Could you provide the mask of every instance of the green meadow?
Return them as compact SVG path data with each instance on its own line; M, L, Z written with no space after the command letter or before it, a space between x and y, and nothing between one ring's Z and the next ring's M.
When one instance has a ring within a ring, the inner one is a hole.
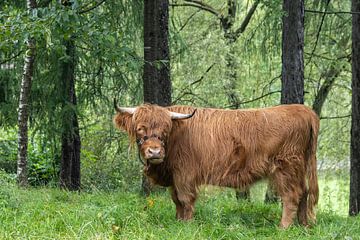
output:
M280 230L277 226L280 220L281 204L264 204L262 201L266 185L263 181L257 184L251 189L252 198L250 202L244 200L240 201L236 199L234 190L209 187L202 189L196 205L195 219L187 223L175 220L175 207L166 191L161 191L154 193L148 198L143 197L134 191L102 191L98 190L75 192L69 192L47 187L39 188L20 189L3 174L0 189L0 239L187 239L309 239L360 239L360 217L347 217L348 201L348 180L345 174L320 174L320 200L318 208L317 223L308 229L296 224L287 230Z

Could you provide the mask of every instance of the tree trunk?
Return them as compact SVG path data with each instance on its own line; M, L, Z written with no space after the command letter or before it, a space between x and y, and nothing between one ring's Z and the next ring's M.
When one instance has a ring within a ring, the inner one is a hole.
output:
M281 104L291 104L295 103L302 104L304 103L304 63L303 58L304 36L304 0L283 0L283 8L284 14L282 20L282 74L281 78L282 82L281 97ZM265 198L265 202L267 203L278 202L278 197L272 186L271 182L269 181Z
M168 15L169 17L168 8L169 4L168 0L144 0L144 58L145 62L144 65L143 80L144 102L156 104L163 106L167 106L171 104L171 91L170 68L170 61L168 39Z
M233 28L235 20L237 7L235 0L227 0L227 15L221 19L221 26L224 33L224 37L226 42L227 52L225 58L226 62L226 66L224 86L225 94L227 95L228 101L230 108L234 109L238 109L240 106L240 100L238 95L236 91L236 83L237 79L235 50L237 37Z
M30 37L27 41L27 50L25 54L23 75L21 83L20 98L19 104L18 119L18 151L17 174L17 181L20 186L28 186L27 171L27 157L28 135L28 125L29 103L29 99L30 93L33 74L34 64L36 52L36 40ZM27 0L27 8L30 15L36 7L36 0Z
M304 65L303 58L304 36L304 0L283 0L283 9L284 13L282 21L283 21L282 48L282 83L281 104L287 104L295 103L304 104Z
M144 102L155 104L162 106L167 106L171 104L171 91L170 68L170 59L168 38L168 34L169 0L144 0L144 60L143 83ZM142 189L144 194L149 195L151 188L147 178L143 175Z
M60 187L70 190L80 190L80 152L81 144L78 120L76 112L76 106L77 104L75 86L75 63L76 65L75 57L75 39L65 40L66 54L68 57L61 61L61 80L63 85L62 87L64 103L63 102L62 131L61 166L60 173Z
M360 135L360 15L354 13L352 16L352 114L351 133L350 168L350 192L349 215L354 216L359 214L360 210L360 141L359 143ZM360 12L360 0L352 0L352 12Z
M331 65L327 72L324 74L324 78L325 78L324 82L321 86L315 98L312 108L320 118L322 108L331 89L336 79L340 73L341 69L337 67L335 64Z
M230 39L226 39L227 43L228 51L225 58L226 62L225 80L224 85L225 92L227 96L229 105L231 109L236 109L240 108L240 99L236 91L237 87L236 88L237 78L237 71L235 52L235 39L228 38Z

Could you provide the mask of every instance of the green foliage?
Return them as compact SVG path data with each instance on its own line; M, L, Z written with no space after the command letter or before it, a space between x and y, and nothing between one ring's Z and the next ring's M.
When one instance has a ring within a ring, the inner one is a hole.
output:
M50 146L46 146L44 142L37 142L43 139L38 137L33 139L29 142L28 155L28 179L30 184L34 186L42 185L47 184L57 179L58 164L53 158L52 160L53 155ZM15 131L6 132L0 131L3 137L0 137L0 170L14 175L16 174L17 154L17 135Z
M80 13L96 3L92 1L72 1L71 7L62 6L59 1L38 1L38 7L31 16L26 11L24 5L10 4L17 1L6 1L0 3L2 10L0 14L0 60L1 64L0 73L0 125L8 128L4 132L5 136L12 136L13 140L5 139L0 143L2 149L0 163L6 163L8 170L13 172L16 165L16 136L6 132L13 129L17 122L17 115L19 88L22 70L25 40L29 35L36 39L37 47L36 65L30 97L30 113L29 120L30 124L29 163L29 181L35 185L57 182L60 154L61 134L64 128L62 120L70 110L75 110L79 117L81 128L81 134L88 137L83 139L84 144L83 161L83 181L91 185L89 180L93 178L92 182L102 186L109 185L111 189L118 183L120 174L137 175L139 171L126 171L123 165L128 166L126 154L121 153L121 161L113 161L119 167L111 166L111 162L100 160L95 164L92 157L101 152L109 152L116 149L108 144L104 146L108 149L95 152L86 149L86 145L93 138L85 133L89 127L107 121L112 122L107 116L113 113L112 101L113 97L121 95L119 102L124 105L137 104L141 101L141 89L140 85L142 62L140 55L142 54L141 39L142 28L138 27L142 20L141 12L142 1L125 1L109 0L88 12ZM64 101L60 62L69 58L65 52L64 41L73 38L76 44L76 65L75 73L78 107L75 109ZM104 129L100 124L94 127L99 131L98 140L110 139L111 129L107 123ZM96 169L99 174L105 174L110 180L91 176L91 172ZM125 150L125 140L124 145L120 147Z
M15 174L11 173L9 173L5 171L2 169L0 169L0 184L3 186L8 186L10 184L14 184L15 182Z
M351 31L351 14L324 15L305 12L305 39L304 52L305 74L305 104L311 107L321 86L331 74L330 70L333 65L339 73L335 75L335 83L332 87L323 108L318 153L318 159L333 163L340 161L347 161L349 154L350 113L351 91L350 57L351 51L350 37ZM170 14L172 19L171 30L172 36L171 61L173 85L173 100L177 103L201 106L225 108L229 106L224 86L227 68L225 58L229 50L223 35L219 20L212 14L193 7L173 7ZM281 76L281 23L283 14L281 1L261 1L246 30L237 40L232 56L236 58L235 65L237 76L236 87L234 91L240 98L242 108L273 106L280 104ZM330 1L327 7L327 1L305 1L305 8L320 11L348 11L350 2L337 1ZM251 5L252 1L239 3L235 27L239 26ZM226 1L205 1L216 9L222 9L222 13L226 15ZM259 97L258 101L250 101ZM207 72L209 66L213 67Z
M58 175L59 168L57 160L52 158L53 156L49 148L42 146L40 147L33 143L29 146L28 159L29 163L28 164L28 180L30 184L34 186L45 185L51 183L56 184L56 180Z
M1 136L0 139L0 169L5 171L9 173L16 173L16 169L17 149L17 142L14 134L11 134L0 131Z
M82 163L82 184L84 189L87 190L99 189L106 190L122 189L125 191L133 191L140 188L140 182L142 166L138 160L137 157L135 146L130 149L126 134L124 133L115 132L111 125L111 119L100 124L110 129L110 134L107 134L100 125L95 125L86 129L83 133L82 149L81 153Z

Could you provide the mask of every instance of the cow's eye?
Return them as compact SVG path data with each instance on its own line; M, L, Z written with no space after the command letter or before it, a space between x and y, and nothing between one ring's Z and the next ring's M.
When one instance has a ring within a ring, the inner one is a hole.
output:
M138 127L137 130L137 132L141 132L145 130L141 127Z

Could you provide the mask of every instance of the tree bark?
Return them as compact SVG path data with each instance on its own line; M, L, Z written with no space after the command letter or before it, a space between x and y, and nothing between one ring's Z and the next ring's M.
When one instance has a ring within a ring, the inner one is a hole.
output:
M282 18L282 73L281 78L282 82L281 97L281 104L292 104L296 103L300 104L304 104L304 63L303 58L304 36L304 0L283 0L283 8L284 14ZM268 203L277 202L279 198L272 185L269 181L265 198L265 202Z
M350 166L350 192L349 211L349 215L352 216L358 215L360 211L360 141L359 143L360 135L360 15L354 13L352 16L352 114L351 133ZM352 0L352 11L360 12L360 0Z
M144 0L144 56L145 64L144 62L143 80L144 102L156 104L163 106L167 106L171 104L171 91L170 68L170 60L168 38L168 19L169 15L168 8L169 4L168 0Z
M76 106L77 104L75 86L75 67L76 63L75 58L75 39L65 40L66 53L67 57L60 63L63 98L64 98L62 116L62 143L61 154L60 177L60 187L70 190L79 190L81 185L80 178L80 158L81 142L79 130L78 118L76 112Z
M288 104L295 103L304 104L304 63L303 58L304 36L304 0L283 0L283 9L284 13L282 21L283 21L282 48L282 83L281 104Z
M240 98L237 92L236 93L237 85L237 70L235 52L235 42L231 42L233 41L227 39L227 43L228 51L225 57L226 63L225 79L224 86L225 92L227 96L229 105L231 109L236 109L240 108Z
M143 88L144 102L155 104L162 106L167 106L171 104L171 91L170 68L170 59L168 37L169 0L144 0L144 60L143 83ZM143 175L142 184L142 190L145 195L150 195L151 187L147 178Z
M224 32L224 37L226 42L227 48L227 52L225 57L226 63L226 68L224 85L224 89L227 96L229 105L232 109L236 109L240 108L240 99L236 91L237 74L236 67L236 61L235 52L236 42L237 38L233 29L234 24L236 15L236 4L235 0L228 0L227 3L228 12L227 16L221 19L221 25ZM237 196L241 198L242 194L237 194Z
M33 72L36 53L36 40L30 37L27 41L27 50L25 54L23 75L21 83L20 98L19 104L18 119L18 150L17 173L17 181L20 186L28 186L27 171L27 160L28 138L28 126L29 104L29 99L32 82ZM27 0L27 8L30 15L36 7L36 0Z

